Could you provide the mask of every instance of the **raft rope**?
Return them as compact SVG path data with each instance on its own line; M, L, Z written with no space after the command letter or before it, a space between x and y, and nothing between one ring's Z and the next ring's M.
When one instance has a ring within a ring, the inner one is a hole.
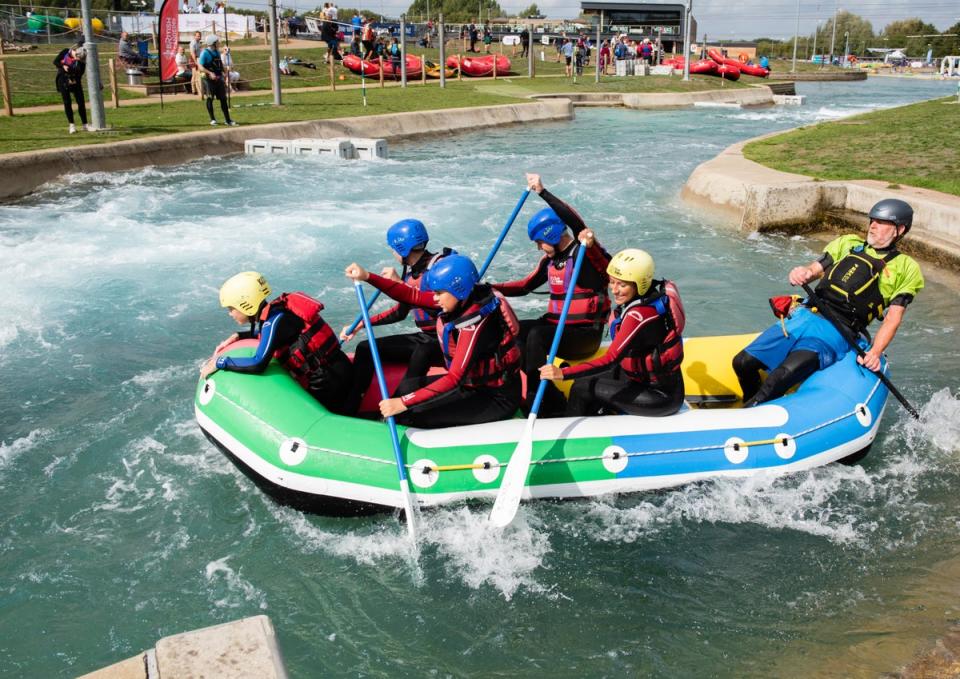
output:
M700 452L725 448L727 443L700 446L625 453L616 452L609 454L558 458L552 459L532 460L530 465L541 465L602 460L670 454L690 452ZM738 451L743 447L781 444L786 445L791 438L795 440L850 417L856 416L859 410L862 415L863 405L853 410L799 432L793 436L787 435L777 438L749 441L733 444L733 449ZM491 462L448 465L421 465L405 464L406 469L424 474L437 473L444 471L460 471L498 468L507 466L507 462ZM308 450L391 466L395 466L395 461L304 443ZM288 438L286 434L255 415L235 400L221 394L216 395L259 422L282 440ZM878 379L863 402L869 403L881 383Z

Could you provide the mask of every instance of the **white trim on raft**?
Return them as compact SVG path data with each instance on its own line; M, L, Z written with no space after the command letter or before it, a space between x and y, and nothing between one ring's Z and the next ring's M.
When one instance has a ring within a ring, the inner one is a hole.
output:
M304 475L281 469L263 459L241 443L202 412L195 406L195 412L199 425L259 476L283 488L320 497L329 497L398 508L404 508L404 502L399 487L395 490L384 489L369 485L351 483Z
M724 430L781 427L789 421L789 412L782 406L771 404L748 409L689 410L665 417L654 417L619 415L553 418L537 420L533 441L573 440L583 438L612 438L620 436L649 435ZM411 443L421 448L445 448L462 445L463 440L473 445L491 445L518 442L528 421L524 418L483 424L434 429L406 429L405 436Z

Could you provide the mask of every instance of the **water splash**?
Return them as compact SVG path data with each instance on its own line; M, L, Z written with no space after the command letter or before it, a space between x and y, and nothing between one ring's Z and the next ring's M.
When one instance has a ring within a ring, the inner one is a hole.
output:
M54 431L47 429L37 429L30 432L27 436L16 439L8 444L4 441L0 441L0 468L2 468L10 461L22 454L35 449L47 441L52 437Z

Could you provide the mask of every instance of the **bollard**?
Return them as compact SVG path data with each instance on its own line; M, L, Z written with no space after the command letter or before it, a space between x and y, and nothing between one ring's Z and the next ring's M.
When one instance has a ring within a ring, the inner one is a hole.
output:
M113 108L117 109L120 107L115 64L114 59L108 59L109 74L109 78L112 95Z
M4 103L4 110L7 116L13 116L13 108L5 62L0 61L0 91L2 95Z
M493 79L496 80L497 78L497 63L496 54L494 55L493 64L493 71L492 69Z
M426 64L425 55L421 53L421 82L424 86L426 83Z
M383 68L384 64L382 55L378 56L379 64L379 79L380 87L383 88L384 86L384 73Z
M335 77L335 60L331 54L330 59L329 67L330 75L330 81L331 91L336 92ZM362 63L361 68L362 70Z
M462 58L459 53L457 56L457 79L462 82Z

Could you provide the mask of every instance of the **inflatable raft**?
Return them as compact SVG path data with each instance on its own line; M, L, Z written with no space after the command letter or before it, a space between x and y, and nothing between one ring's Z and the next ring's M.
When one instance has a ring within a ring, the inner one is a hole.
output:
M865 455L874 439L887 399L887 390L875 375L859 366L852 352L834 366L813 375L793 393L755 408L741 409L739 387L731 367L731 357L756 335L685 339L684 375L689 405L670 417L605 416L538 420L524 498L578 498L665 488L716 477L742 477L766 473L788 473L840 461L853 461ZM391 442L384 422L332 415L310 396L274 360L262 376L219 371L197 385L194 411L202 431L246 474L275 499L307 510L328 514L357 514L402 506ZM401 444L415 502L425 507L469 500L493 500L507 465L527 420L518 418L486 424L428 430L399 427ZM229 354L252 355L254 348L238 344L227 348Z
M735 80L739 78L741 72L750 75L758 77L767 77L769 74L769 70L762 67L726 57L720 51L711 48L708 52L710 59L716 62L720 67L727 66L737 71L736 77L732 78L728 73L723 76Z
M464 57L455 55L447 58L446 67L455 69L459 67L464 75L475 77L488 77L493 75L494 69L494 63L496 63L496 70L498 75L504 75L509 73L511 66L510 59L503 55L488 55L480 57Z
M345 67L358 75L363 75L367 77L379 78L380 72L379 61L363 60L355 55L349 54L344 56L342 62ZM413 55L406 55L407 79L421 78L422 63L420 58ZM400 69L395 70L391 61L385 58L383 62L383 77L392 79L401 77Z

